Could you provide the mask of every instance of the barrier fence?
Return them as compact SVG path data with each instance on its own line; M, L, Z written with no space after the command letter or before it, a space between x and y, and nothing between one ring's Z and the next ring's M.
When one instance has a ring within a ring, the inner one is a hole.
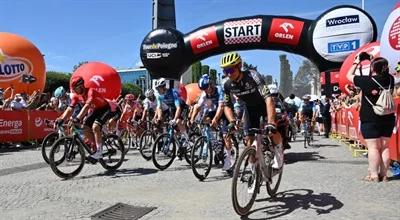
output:
M358 143L365 146L365 141L360 131L360 125L359 112L353 107L342 109L336 112L331 112L332 122L332 133L338 135L342 137ZM389 144L390 158L396 161L400 161L400 135L398 131L400 127L400 117L398 117L400 114L400 98L395 98L396 112L396 124L393 131Z
M35 110L29 111L23 110L21 111L0 111L0 143L5 142L21 142L25 141L42 139L48 134L54 131L54 129L46 125L46 121L52 122L61 114L54 111L41 111Z

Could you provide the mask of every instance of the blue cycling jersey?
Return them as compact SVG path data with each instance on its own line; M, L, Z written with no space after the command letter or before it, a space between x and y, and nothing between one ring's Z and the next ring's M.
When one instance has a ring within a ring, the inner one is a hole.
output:
M181 99L179 93L176 89L170 88L165 92L167 93L163 94L155 93L156 98L157 108L162 108L163 104L167 105L168 107L173 109L179 107L181 104Z
M210 111L216 111L219 105L224 103L224 94L223 90L220 86L216 86L213 94L212 95L208 95L205 91L203 91L198 101L198 105L202 107L202 108L206 108Z

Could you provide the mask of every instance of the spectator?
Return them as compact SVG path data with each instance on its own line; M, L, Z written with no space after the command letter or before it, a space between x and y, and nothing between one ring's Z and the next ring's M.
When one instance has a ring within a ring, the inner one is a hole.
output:
M20 94L16 94L13 101L12 101L10 105L12 111L13 110L22 110L26 108L26 104L25 106L22 102L21 103L22 97Z
M369 173L363 180L374 182L387 181L387 172L390 162L388 145L395 123L395 113L381 116L374 113L372 105L367 101L374 103L378 100L381 89L379 84L386 88L394 88L394 77L389 74L388 62L385 58L379 57L372 59L371 64L372 76L354 76L355 69L356 69L360 62L359 57L357 57L347 74L347 78L350 82L354 82L354 85L362 89L362 102L360 111L361 129L361 133L365 139L368 150Z
M322 113L324 106L321 101L317 99L315 102L315 112L314 112L317 124L317 128L319 133L319 135L324 135L325 133L323 120Z
M329 136L331 129L331 112L330 114L331 106L331 102L329 97L326 97L325 100L326 103L325 104L321 112L321 113L323 120L325 132L324 134L326 138L329 138Z

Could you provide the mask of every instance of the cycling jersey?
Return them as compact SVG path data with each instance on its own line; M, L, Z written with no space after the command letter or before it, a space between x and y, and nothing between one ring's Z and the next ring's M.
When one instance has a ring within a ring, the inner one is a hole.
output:
M216 111L219 105L224 103L224 93L221 87L220 86L216 86L212 95L208 95L205 91L202 92L198 101L198 105L203 108L208 110L209 111Z
M313 117L313 113L315 110L315 108L312 102L307 103L309 104L302 103L299 109L299 112L303 115L310 119Z
M168 108L172 109L176 109L177 107L181 106L181 101L180 96L177 90L171 88L167 90L165 94L161 94L157 92L156 93L156 100L157 108L160 108L166 111L165 106L162 105L165 104Z
M101 94L96 91L95 89L91 88L90 87L87 91L87 93L83 95L79 95L75 93L72 93L71 101L70 105L71 107L75 107L79 102L83 101L85 104L90 103L91 103L91 108L93 108L93 110L100 109L108 105L109 105L107 100L103 98Z
M149 110L153 110L154 112L157 106L156 102L155 101L151 101L151 100L147 98L143 101L143 105L144 109L148 111Z
M248 108L255 107L262 105L265 106L265 99L271 95L269 90L262 77L258 72L254 71L243 71L243 78L238 82L232 81L234 80L229 79L224 83L225 99L224 101L226 105L232 106L232 99L230 95L231 93L237 96L241 100L245 103Z

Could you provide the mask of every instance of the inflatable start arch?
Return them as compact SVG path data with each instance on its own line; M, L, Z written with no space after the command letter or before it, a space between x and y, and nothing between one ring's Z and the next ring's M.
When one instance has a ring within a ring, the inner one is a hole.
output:
M315 20L308 20L291 16L268 16L262 15L229 19L201 27L185 35L174 29L156 29L150 32L144 39L141 46L141 60L153 78L163 77L177 80L185 70L194 62L215 55L234 50L266 49L271 50L281 50L301 55L313 61L321 71L341 68L341 64L348 55L365 44L377 40L377 30L376 25L371 16L364 11L354 6L338 6L325 12Z

